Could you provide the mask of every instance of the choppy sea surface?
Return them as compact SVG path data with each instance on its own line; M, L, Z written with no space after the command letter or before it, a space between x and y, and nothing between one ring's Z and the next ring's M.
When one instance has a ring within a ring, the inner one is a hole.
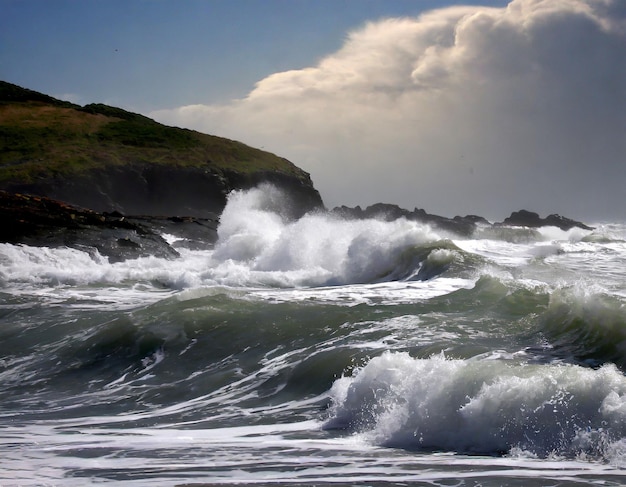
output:
M290 223L273 211L276 195L254 190L232 194L219 227L219 241L211 251L181 249L179 260L148 258L113 263L93 252L0 244L0 485L286 485L559 486L626 485L626 225L601 223L594 231L484 227L465 239L413 221L344 220L328 215L309 215Z

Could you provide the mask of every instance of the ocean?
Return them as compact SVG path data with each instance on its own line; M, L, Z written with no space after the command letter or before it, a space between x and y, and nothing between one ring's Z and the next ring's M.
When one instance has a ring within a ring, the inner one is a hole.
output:
M112 263L94 251L0 244L0 485L127 485L131 486L228 485L609 486L626 483L626 224L601 223L594 230L479 226L471 237L461 237L415 221L345 220L333 214L309 214L294 222L281 218L275 193L259 189L232 193L220 222L218 242L210 250L187 248L172 235L164 235L181 253L177 260L148 257Z

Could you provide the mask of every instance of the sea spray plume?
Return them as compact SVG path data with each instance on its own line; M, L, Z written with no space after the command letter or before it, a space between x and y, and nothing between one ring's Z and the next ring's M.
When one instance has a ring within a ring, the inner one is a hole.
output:
M494 360L451 360L439 355L428 359L414 359L406 353L386 353L373 359L351 377L345 377L336 381L331 391L334 403L331 409L331 417L325 425L327 429L341 428L361 434L364 439L381 445L411 449L441 450L481 454L505 454L513 450L543 457L550 455L572 458L581 456L623 464L625 458L612 458L626 432L626 378L611 364L597 370L567 365L516 365Z
M280 213L281 205L285 200L285 195L272 185L263 185L247 191L233 191L229 195L227 204L220 218L220 223L218 227L218 243L215 250L215 258L220 260L231 259L237 261L246 261L255 257L266 248L270 247L279 236L285 223Z
M218 231L219 239L212 258L217 274L226 275L227 269L237 273L251 284L267 283L278 284L281 280L283 286L300 285L333 285L349 283L364 283L414 278L427 279L435 277L443 272L455 261L462 261L461 251L426 225L403 218L388 222L375 219L345 220L331 214L309 214L295 221L290 221L281 216L280 211L284 196L274 187L265 185L251 190L232 193L222 216Z

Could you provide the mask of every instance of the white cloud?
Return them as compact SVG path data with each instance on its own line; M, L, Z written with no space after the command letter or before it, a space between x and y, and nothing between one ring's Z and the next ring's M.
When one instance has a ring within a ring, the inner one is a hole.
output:
M387 19L368 24L349 34L341 49L321 60L317 66L273 74L259 82L246 98L218 106L196 105L152 113L160 121L233 138L281 154L311 173L314 182L329 206L338 204L365 205L380 201L396 203L409 208L416 206L447 215L475 213L497 218L523 207L542 212L558 212L581 218L612 218L624 214L626 173L626 5L623 0L513 0L506 8L454 7L429 12L417 18Z

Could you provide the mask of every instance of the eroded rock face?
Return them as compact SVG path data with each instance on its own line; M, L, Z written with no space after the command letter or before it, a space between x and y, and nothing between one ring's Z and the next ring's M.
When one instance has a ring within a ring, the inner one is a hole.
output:
M173 216L188 216L200 218L217 218L225 206L228 194L234 189L248 189L262 182L272 182L290 197L292 204L287 213L295 219L310 211L323 208L322 199L309 180L279 173L263 172L248 174L234 172L222 174L205 169L178 167L150 164L134 164L119 167L113 166L91 170L79 176L38 181L34 183L9 185L7 189L16 192L43 196L100 212L119 212L126 215Z

